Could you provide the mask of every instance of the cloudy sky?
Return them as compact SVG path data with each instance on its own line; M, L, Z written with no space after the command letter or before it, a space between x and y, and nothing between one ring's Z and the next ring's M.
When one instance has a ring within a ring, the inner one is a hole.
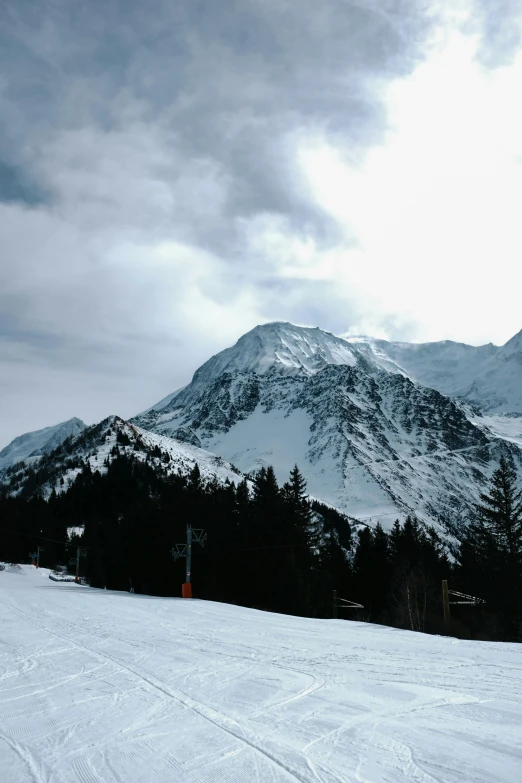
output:
M446 339L502 344L522 328L522 4L514 0L146 0L2 0L0 17L0 448L17 434L78 416L90 423L114 412L128 418L185 383L202 362L258 323L283 319L330 330L417 341Z

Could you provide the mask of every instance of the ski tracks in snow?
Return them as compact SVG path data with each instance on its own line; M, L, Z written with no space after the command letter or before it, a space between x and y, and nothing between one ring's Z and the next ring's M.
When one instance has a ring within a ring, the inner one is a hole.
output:
M513 645L491 645L410 634L358 623L290 618L218 604L152 598L65 586L46 588L45 582L26 566L26 578L1 577L0 612L4 632L0 649L0 779L15 783L279 783L461 783L515 783L522 750L519 733L522 712L522 688L519 677L520 649Z
M99 649L99 645L92 647L47 627L36 619L34 615L17 607L5 605L25 621L37 626L40 630L87 652L111 662L127 671L167 697L174 700L238 741L277 766L290 779L305 783L337 783L340 779L328 770L318 771L318 767L302 753L289 747L280 752L275 742L270 741L270 747L264 747L256 733L246 726L239 723L233 718L201 702L184 692L173 688L155 676L140 670L136 664L127 664ZM83 753L71 762L80 783L93 783L98 779L87 757ZM278 708L304 698L322 686L313 677L313 684L302 691L275 704L267 710ZM86 667L82 666L82 671L54 684L48 688L57 688L84 673ZM235 749L221 756L222 759L238 756L239 750ZM69 622L64 622L65 627L69 629L83 630ZM109 745L116 738L112 736L102 744ZM38 695L48 689L35 690L32 695ZM263 779L258 769L260 783ZM116 781L120 779L113 773ZM143 661L144 655L137 662ZM106 766L110 767L109 759Z

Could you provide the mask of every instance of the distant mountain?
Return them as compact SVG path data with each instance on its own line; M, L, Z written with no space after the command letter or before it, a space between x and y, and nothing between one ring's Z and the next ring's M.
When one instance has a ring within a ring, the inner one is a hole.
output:
M208 449L233 463L245 473L271 463L282 481L296 462L307 478L309 492L354 517L390 525L394 518L412 512L427 521L457 532L503 453L522 466L522 452L515 441L494 430L475 405L505 413L522 410L522 393L514 381L522 369L518 362L520 335L501 348L490 346L478 348L445 342L419 346L362 338L340 338L316 328L299 327L284 322L258 326L200 367L190 383L131 421L143 428ZM501 378L495 387L496 372Z
M84 428L81 432L66 439L52 451L44 455L32 466L20 462L3 471L0 481L9 492L30 495L37 490L47 496L53 489L58 493L69 486L84 467L88 465L92 471L106 472L107 466L118 454L131 454L137 459L147 461L152 465L161 466L169 472L189 473L197 462L203 479L238 482L244 477L238 470L221 458L186 443L181 443L169 438L146 431L116 416L111 416L98 424Z
M85 429L86 425L78 418L72 418L65 422L36 431L24 434L16 438L0 452L0 471L22 460L33 464L43 455L48 453L58 446L68 437L76 435Z
M370 337L345 337L346 342L370 361L387 370L404 374L413 380L449 396L461 399L490 414L522 414L522 330L501 347L490 344L477 347L451 341L415 344L374 339Z

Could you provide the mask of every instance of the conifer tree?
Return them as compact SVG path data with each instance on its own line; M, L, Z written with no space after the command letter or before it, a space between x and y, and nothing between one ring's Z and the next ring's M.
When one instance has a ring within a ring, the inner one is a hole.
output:
M288 548L276 551L274 560L277 564L279 574L277 595L273 598L281 611L290 611L291 606L296 614L309 614L312 597L317 589L317 579L320 562L315 552L319 543L312 523L313 517L306 491L306 482L296 464L290 474L289 480L283 487L280 493L282 505L280 515L281 531L276 538Z
M306 493L306 482L296 464L290 473L290 481L284 485L284 491L286 498L299 513L302 519L307 522L311 522L312 512L308 501L308 497Z
M269 466L266 468L262 467L255 476L254 486L253 501L256 506L265 507L277 505L280 493L279 488L273 467Z
M522 581L522 492L516 489L516 474L506 458L502 457L498 468L493 474L488 492L480 493L481 503L475 506L475 517L471 522L460 549L458 576L462 583L474 594L486 600L484 611L486 638L492 639L520 641L522 637L522 603L521 599Z
M201 488L201 475L198 463L196 462L189 475L189 489L195 492L199 492Z
M507 561L512 565L520 562L522 554L522 490L517 491L516 486L517 475L503 455L500 460L499 468L493 473L489 493L480 493L481 502L476 508L479 523L488 537L492 540L500 552L504 554Z

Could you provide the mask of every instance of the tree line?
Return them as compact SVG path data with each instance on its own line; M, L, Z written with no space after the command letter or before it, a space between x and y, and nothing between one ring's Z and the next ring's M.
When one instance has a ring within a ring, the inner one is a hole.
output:
M42 565L66 564L79 544L88 551L80 569L92 586L166 596L179 595L184 576L185 560L173 560L170 549L186 540L187 525L207 531L205 547L193 546L192 583L196 597L302 616L323 617L332 616L332 593L365 606L356 612L339 609L338 616L375 622L422 632L451 633L465 637L522 641L522 499L516 491L516 474L504 457L468 528L456 559L451 556L437 532L409 515L403 523L396 521L389 532L355 523L332 508L307 498L306 485L297 465L281 487L271 467L261 469L252 480L236 484L202 480L197 463L189 475L171 474L159 459L154 465L116 447L102 474L85 463L73 483L58 494L0 495L0 559L23 563L39 543L45 546ZM442 623L441 579L448 579L452 588L484 598L485 605L452 607L453 620L450 629ZM67 543L67 528L84 524L84 535Z

